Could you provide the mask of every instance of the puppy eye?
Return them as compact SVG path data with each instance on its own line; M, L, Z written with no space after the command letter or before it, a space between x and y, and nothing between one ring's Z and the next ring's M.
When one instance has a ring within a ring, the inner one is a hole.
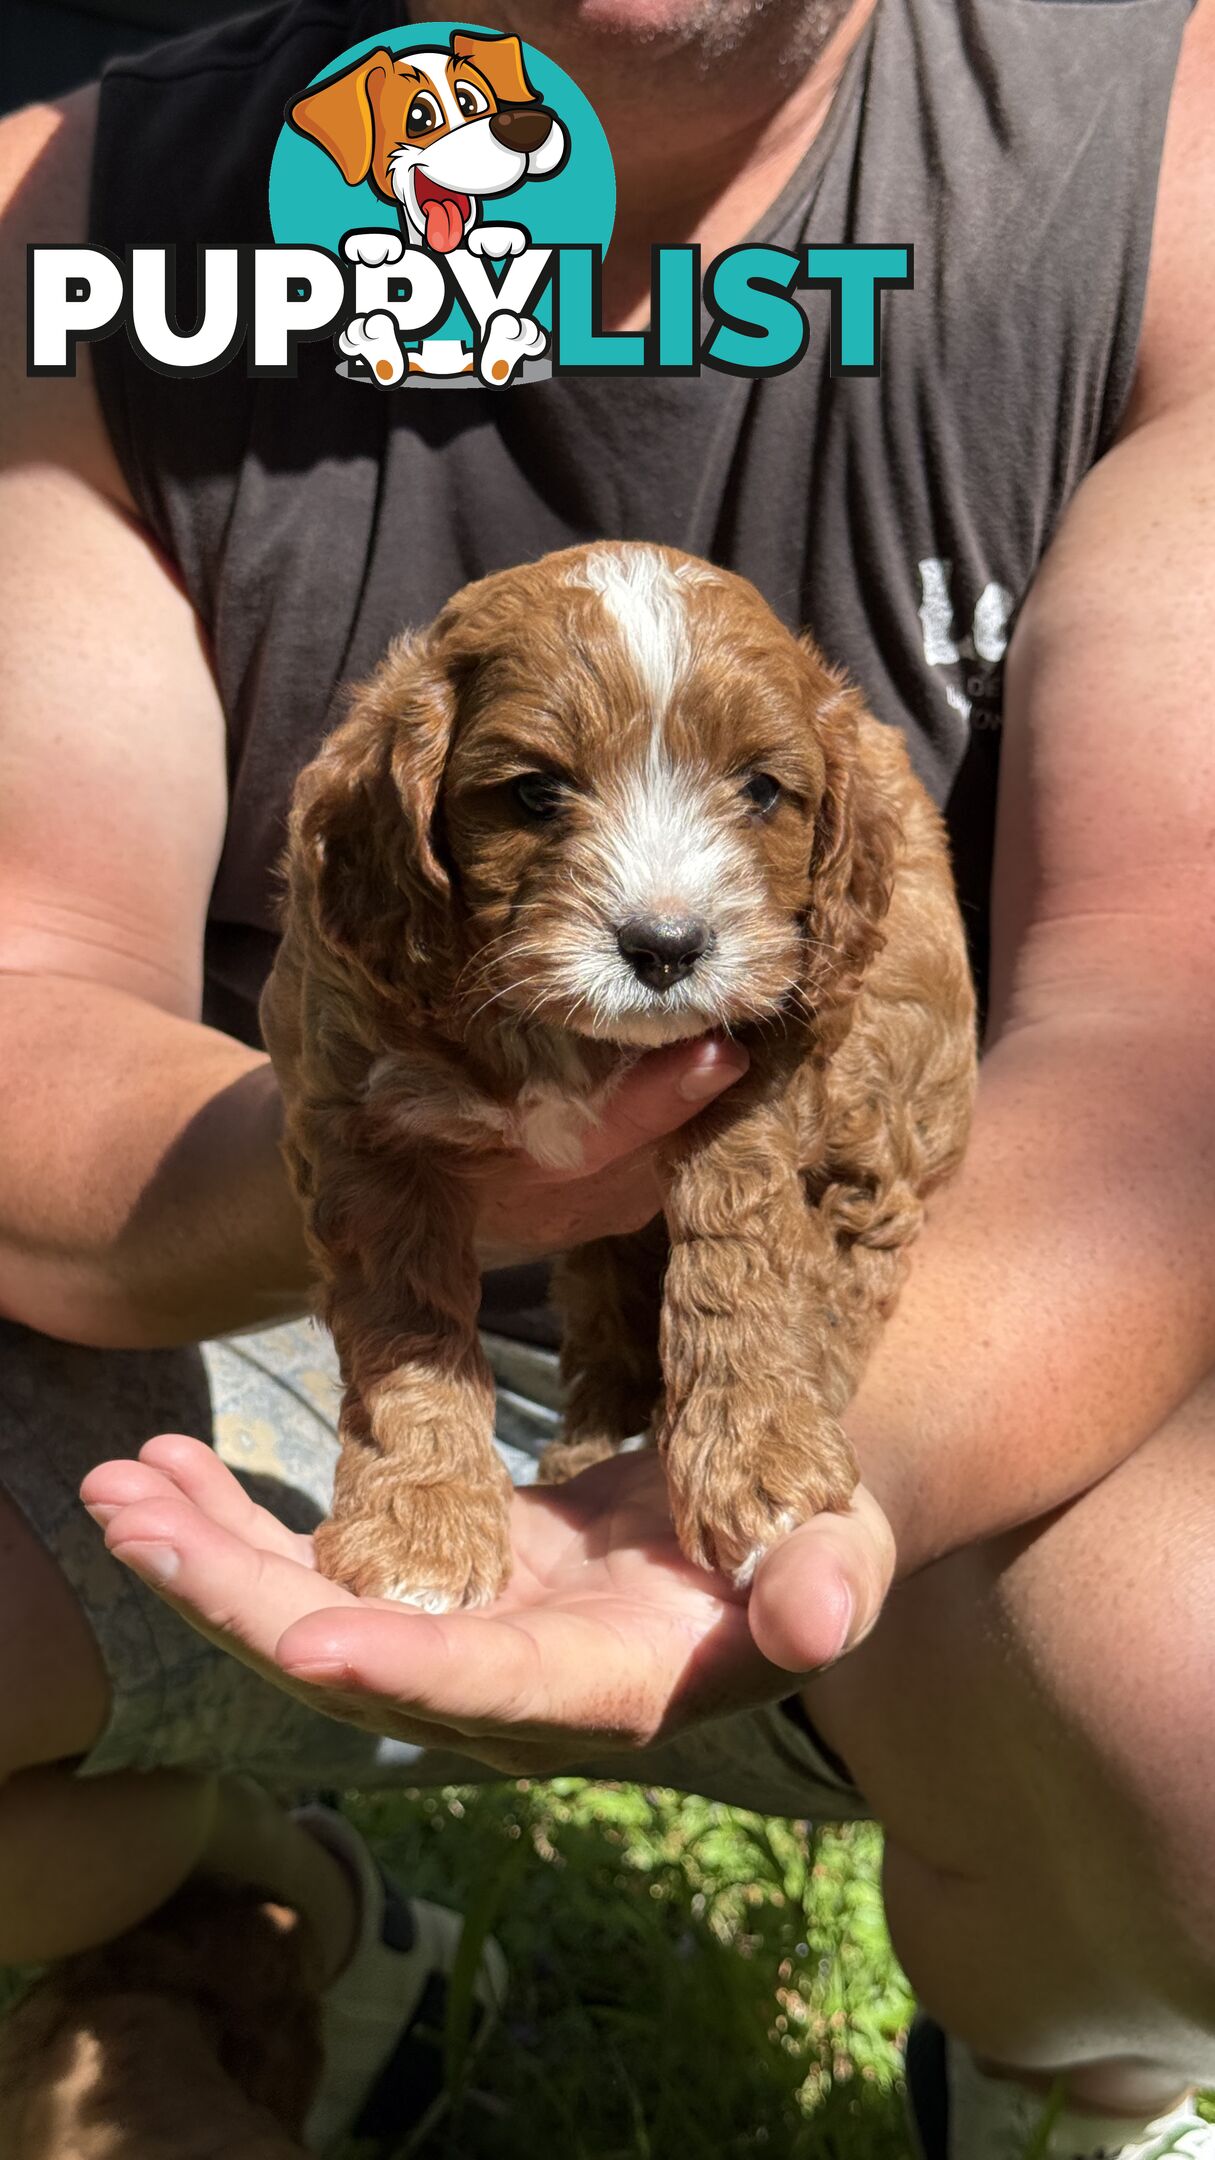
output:
M751 807L762 817L769 815L775 807L782 793L781 784L771 775L762 771L748 775L740 791Z
M539 772L521 774L511 784L512 797L531 819L546 820L552 818L560 808L564 790L562 782L551 774Z
M468 119L489 110L489 100L473 84L462 82L456 85L455 96L460 112Z
M441 115L434 99L425 93L418 93L411 102L406 119L406 135L412 137L428 133L441 124Z

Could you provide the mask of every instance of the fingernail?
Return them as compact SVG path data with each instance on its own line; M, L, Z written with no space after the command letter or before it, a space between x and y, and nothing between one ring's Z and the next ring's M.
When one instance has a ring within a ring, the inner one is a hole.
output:
M746 1071L749 1061L744 1051L733 1045L715 1045L713 1057L704 1059L684 1072L677 1085L677 1093L685 1100L702 1101L718 1094Z
M112 1548L115 1557L139 1576L161 1584L171 1582L179 1572L180 1556L174 1548L163 1544L133 1541Z
M86 1501L83 1505L90 1516L100 1527L105 1528L120 1510L116 1504L90 1503Z
M349 1681L349 1668L345 1660L319 1656L317 1657L283 1661L283 1670L292 1677L319 1687L338 1687Z
M850 1644L856 1607L854 1594L850 1584L841 1579L838 1588L837 1602L840 1613L840 1624L835 1646L827 1662L835 1662L846 1652Z

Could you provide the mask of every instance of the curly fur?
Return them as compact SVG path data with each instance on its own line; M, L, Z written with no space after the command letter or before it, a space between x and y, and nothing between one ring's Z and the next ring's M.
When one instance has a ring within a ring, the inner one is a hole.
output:
M976 1064L972 991L942 828L895 732L876 723L808 640L791 638L748 583L672 551L619 545L571 550L465 588L425 633L399 639L298 786L291 820L283 944L263 1001L263 1027L286 1098L286 1157L305 1210L346 1381L334 1518L317 1536L320 1565L362 1593L395 1595L436 1609L493 1598L507 1573L507 1484L491 1447L493 1386L477 1340L476 1186L493 1150L514 1146L551 1165L576 1162L582 1135L644 1047L725 1026L749 1045L749 1075L659 1150L665 1217L643 1240L605 1239L565 1255L558 1271L569 1414L546 1474L562 1477L648 1427L665 1454L678 1534L689 1556L746 1580L759 1554L794 1521L849 1500L857 1470L839 1419L897 1291L926 1197L961 1158ZM703 914L711 943L678 993L640 986L615 946L620 916L643 908ZM547 773L558 809L525 813L513 781ZM770 808L744 792L757 771L780 784Z

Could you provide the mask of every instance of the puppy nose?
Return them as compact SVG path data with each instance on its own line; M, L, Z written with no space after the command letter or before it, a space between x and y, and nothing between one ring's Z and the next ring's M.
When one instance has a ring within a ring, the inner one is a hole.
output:
M703 919L694 917L635 917L623 924L617 934L618 948L641 982L652 988L663 992L688 976L711 944L711 932Z
M552 125L552 116L544 110L519 109L515 110L503 109L492 115L489 122L489 131L495 139L509 148L526 155L538 149L548 136Z

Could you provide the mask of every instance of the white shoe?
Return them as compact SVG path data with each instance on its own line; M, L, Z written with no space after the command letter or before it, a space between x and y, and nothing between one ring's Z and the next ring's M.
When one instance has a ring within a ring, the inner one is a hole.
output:
M1215 2124L1202 2119L1189 2099L1148 2123L1101 2117L1067 2108L1053 2115L1041 2093L983 2072L967 2049L946 2037L934 2023L918 2017L909 2038L906 2063L909 2111L920 2160L1024 2160L1031 2152L1035 2160L1215 2160Z
M315 1806L299 1809L295 1818L347 1866L360 1896L361 1916L357 1943L346 1968L321 1998L323 2064L320 2083L304 2128L308 2150L323 2157L350 2140L398 2141L406 2129L421 2137L447 2106L443 2043L448 1990L463 1930L461 1914L424 1900L405 1898L378 1864L351 1822L330 1809ZM469 2045L477 2048L495 2021L505 1998L508 1968L498 1944L487 1937L473 1983Z

